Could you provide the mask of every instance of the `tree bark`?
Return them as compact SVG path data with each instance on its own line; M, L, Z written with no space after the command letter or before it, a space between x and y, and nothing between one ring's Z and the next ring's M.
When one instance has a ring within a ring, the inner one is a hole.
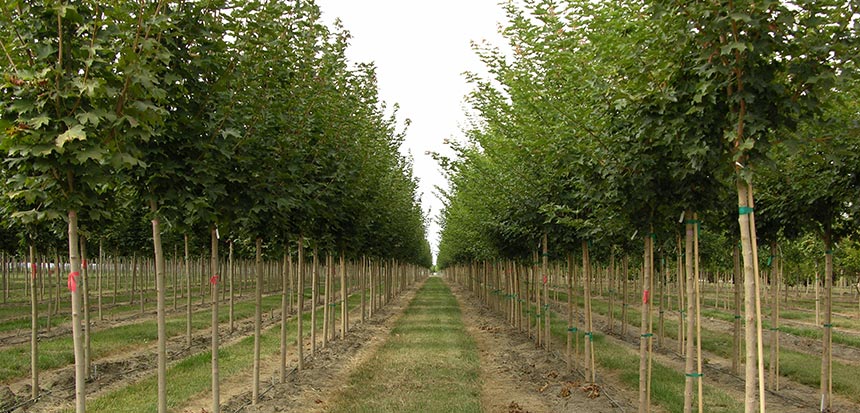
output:
M279 368L280 382L285 384L286 376L286 360L287 338L286 332L287 326L286 321L289 315L288 308L288 281L290 277L291 265L291 260L288 241L284 247L284 265L282 271L282 296L281 309L280 332L280 357Z
M652 239L650 236L645 236L644 241L643 269L642 286L642 304L640 318L639 367L639 401L638 412L643 413L650 411L649 399L650 389L648 385L648 366L650 358L649 346L652 334L649 330L650 324L650 301L651 267L653 264L650 255L650 251Z
M825 226L823 237L825 248L824 306L823 316L824 316L822 344L820 391L821 397L820 412L828 412L832 411L832 291L833 269L831 224L828 222Z
M303 340L303 328L304 282L305 275L304 252L304 240L302 235L299 235L297 242L297 328L297 356L298 360L297 367L297 371L302 371L304 366L303 359L303 353L304 349Z
M80 252L82 261L81 268L81 275L83 310L84 354L86 378L89 381L91 372L91 353L90 324L89 303L88 278L88 269L86 239L84 236L80 236Z
M694 284L696 281L694 270L694 254L693 249L695 225L692 212L688 210L685 214L686 222L685 254L686 292L686 318L685 369L684 412L685 413L691 413L693 397L694 359L693 345L694 345L694 320L693 316L694 312Z
M255 306L254 331L253 375L252 392L252 405L256 405L259 400L259 384L260 368L261 322L262 304L261 300L262 296L263 273L262 250L262 238L256 237L256 269Z
M35 244L31 236L29 243L29 260L31 268L30 287L31 315L31 397L35 400L39 395L39 381L38 358L38 302L36 294L36 278L37 270Z
M157 359L158 413L167 413L167 398L166 367L167 363L166 350L166 343L167 337L166 332L165 309L164 256L162 247L160 223L157 213L157 205L155 200L150 200L150 210L155 215L151 221L155 262L157 321Z
M72 325L75 361L75 403L76 413L86 413L86 367L84 355L84 344L81 322L81 291L79 287L80 281L81 261L79 253L78 220L77 210L68 210L68 239L70 266L71 271L68 278L68 285L71 293L72 317Z
M219 338L218 309L218 276L217 271L218 249L218 242L215 224L210 227L211 249L210 269L211 277L209 282L211 290L211 364L212 373L211 376L212 398L212 413L220 413L220 401L219 358L218 352L220 347Z

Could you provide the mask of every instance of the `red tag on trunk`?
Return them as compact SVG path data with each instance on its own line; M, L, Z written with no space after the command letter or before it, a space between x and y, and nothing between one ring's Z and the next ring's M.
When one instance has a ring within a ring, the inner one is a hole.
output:
M644 290L643 292L643 296L642 301L643 299L643 304L647 304L648 303L649 295L649 290Z
M546 284L548 279L547 280L547 276L543 276L543 283Z
M32 277L34 279L36 278L37 272L37 268L38 268L37 264L33 263L31 263Z
M209 278L211 279L209 280L211 285L216 285L218 282L218 276L217 274Z
M79 276L79 272L70 272L68 276L67 285L68 283L68 288L72 293L76 292L77 287L75 278Z
M82 261L82 268L87 268L87 260L85 259L83 260Z

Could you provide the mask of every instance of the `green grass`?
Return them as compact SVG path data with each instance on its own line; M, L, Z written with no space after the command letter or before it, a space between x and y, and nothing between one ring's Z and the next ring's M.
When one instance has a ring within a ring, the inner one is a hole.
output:
M331 402L330 412L481 412L480 397L479 360L476 345L465 329L457 301L440 278L429 278L391 332L387 340L372 358L357 368L349 378L345 389L337 394Z
M168 407L174 409L182 406L190 399L210 389L211 383L211 351L206 351L186 358L170 367L167 372L168 387L167 391ZM157 410L157 378L154 374L141 380L106 394L87 403L87 412L131 413ZM252 334L231 345L218 348L220 380L225 380L230 376L251 368L253 361L253 348L254 338ZM261 359L279 354L280 344L280 329L276 327L264 331L261 335ZM295 317L287 322L288 348L295 345L297 323ZM360 304L360 294L352 294L348 301L351 309ZM309 336L310 313L306 312L302 317L305 327L305 336ZM322 325L322 306L317 311L317 322L318 330ZM253 313L253 302L250 309Z
M780 374L799 383L816 388L820 386L820 354L806 354L789 350L781 349L780 354ZM855 402L860 402L860 382L853 375L857 367L834 361L833 366L833 391ZM725 358L730 358L733 344L732 335L702 328L702 349ZM781 326L781 330L793 334L821 340L821 332L813 329ZM666 318L664 322L664 334L673 339L677 339L677 321ZM636 328L640 325L640 312L631 305L628 309L628 323ZM608 314L608 304L600 300L593 300L592 309L597 313L603 315ZM834 342L850 343L858 341L855 337L841 334L834 332L833 338ZM764 347L765 365L768 366L769 352L769 340L765 337ZM616 322L620 321L621 310L618 304L614 309ZM560 292L559 298L566 303L566 295ZM762 324L765 330L770 327L766 319ZM734 319L726 314L721 319ZM580 306L582 301L577 296ZM713 313L712 309L707 313ZM636 373L638 381L638 369Z
M93 332L91 338L91 356L93 360L113 354L130 351L157 339L156 319L148 319L136 323L119 326L99 331ZM51 339L40 342L38 364L40 370L54 369L75 363L71 337L65 336ZM0 384L29 375L30 347L28 343L0 349ZM167 318L166 323L167 337L173 337L184 334L186 330L186 319L184 313ZM192 316L192 330L198 330L211 327L211 309L195 312ZM251 317L254 313L254 304L251 300L234 304L234 320ZM267 312L280 307L281 299L278 294L263 298L263 310ZM222 323L229 321L229 314L222 304L218 319Z

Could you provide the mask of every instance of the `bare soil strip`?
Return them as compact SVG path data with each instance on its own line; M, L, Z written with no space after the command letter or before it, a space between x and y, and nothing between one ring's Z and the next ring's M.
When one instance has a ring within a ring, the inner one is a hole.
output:
M475 298L456 284L448 283L463 308L463 319L467 329L478 345L481 365L482 395L483 411L490 413L595 412L622 412L604 395L593 398L588 397L590 388L584 388L581 375L570 372L564 360L538 347L523 333L510 326L501 316L485 307ZM625 412L634 408L627 400L619 400L617 394L613 394L614 401L623 405Z

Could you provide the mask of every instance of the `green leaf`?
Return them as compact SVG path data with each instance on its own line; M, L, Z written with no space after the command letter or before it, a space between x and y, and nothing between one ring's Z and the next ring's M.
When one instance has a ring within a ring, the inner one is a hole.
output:
M30 118L29 124L32 128L37 129L38 129L47 124L50 122L50 118L44 114L31 119Z
M86 133L84 130L83 125L78 124L74 126L62 134L57 137L55 145L62 148L67 142L75 140L86 140Z
M735 50L737 50L742 53L748 49L753 49L746 44L746 43L738 41L729 43L721 48L721 54L725 55L730 54Z
M86 125L90 124L95 127L98 127L101 119L96 113L90 111L90 112L79 113L76 118L81 125Z

